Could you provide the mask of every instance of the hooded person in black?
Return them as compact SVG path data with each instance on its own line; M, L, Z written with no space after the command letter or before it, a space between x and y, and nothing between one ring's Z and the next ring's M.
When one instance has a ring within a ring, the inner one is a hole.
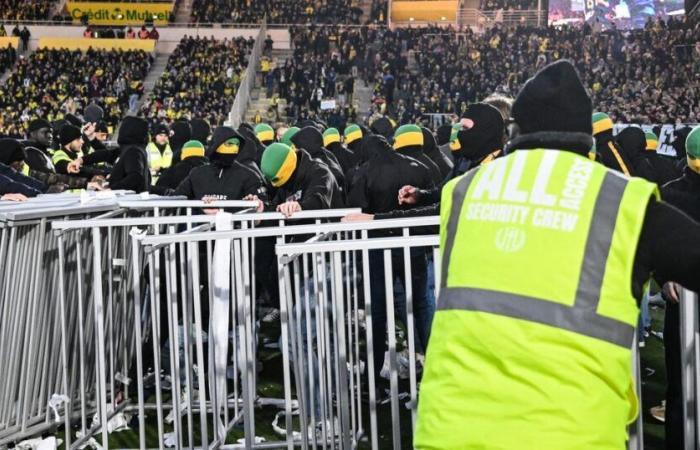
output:
M277 210L288 216L297 211L340 208L344 207L344 197L335 177L327 165L321 161L312 157L306 150L300 148L294 149L282 143L274 143L266 148L261 160L261 168L266 178L277 191L272 201L264 206L269 210Z
M624 129L615 137L615 144L627 155L630 162L631 171L635 176L643 178L654 183L658 183L657 175L652 165L645 156L645 152L646 142L645 135L642 129L637 127L632 126Z
M239 200L249 195L254 195L263 200L267 198L267 192L263 177L258 168L250 161L241 162L237 161L241 149L246 143L243 137L232 128L223 126L216 128L214 132L206 154L210 162L192 170L189 175L176 189L175 195L183 195L190 199L199 200L203 199L220 200Z
M634 163L631 156L616 141L613 135L613 122L606 113L597 112L592 115L593 134L595 139L596 154L600 162L607 167L622 173L628 176L635 176L634 169Z
M646 132L645 137L646 143L644 155L645 159L650 163L656 173L657 183L661 186L680 177L685 169L681 166L679 166L677 161L672 157L661 154L657 151L659 144L657 135L652 132Z
M19 141L9 138L0 138L0 195L9 194L21 194L27 197L33 197L48 190L49 186L39 180L21 173L22 166L25 157L23 148Z
M403 155L407 156L416 160L428 169L430 177L434 186L440 185L444 179L437 164L424 152L424 134L419 126L411 124L400 126L396 131L394 137L394 142L393 146L394 150Z
M207 120L198 118L194 118L190 120L191 132L191 139L198 141L206 147L208 145L210 137L212 132L211 127Z
M339 131L335 128L329 128L323 132L323 146L331 152L336 157L341 168L345 176L346 186L350 180L348 176L350 171L357 165L357 159L355 154L349 149L341 143L341 137Z
M119 147L118 152L109 152L114 155L118 153L118 159L115 164L108 179L110 189L130 190L137 192L146 192L151 184L148 158L145 148L148 142L148 122L143 118L128 116L120 123L118 138Z
M403 207L398 202L397 193L400 188L408 184L427 189L434 187L429 169L419 161L395 151L382 136L372 135L363 138L363 146L371 147L372 158L359 168L348 201L349 206L361 207L364 213L373 214L386 213ZM386 317L385 278L383 252L379 250L373 250L369 252L370 274L370 283L372 295L372 329L374 337L373 354L375 374L378 380L383 363L386 346ZM412 249L410 253L412 272L413 309L415 316L417 347L423 351L427 348L434 307L428 299L427 290L427 262L425 249ZM395 299L398 316L405 324L407 323L405 303ZM392 263L399 266L403 263L403 251L392 251ZM407 280L403 271L394 272L405 288ZM392 234L391 230L378 235ZM418 134L422 136L419 129Z
M206 152L204 146L200 141L192 140L185 143L182 148L180 161L169 168L164 170L155 185L150 188L150 192L161 195L165 195L172 194L177 187L188 177L192 170L207 163Z
M424 127L420 127L424 137L423 152L436 164L440 171L443 180L449 175L453 167L453 163L439 148L434 134L428 129Z
M189 121L181 119L172 123L170 127L170 136L169 141L170 147L173 153L173 163L180 161L180 153L184 143L192 139L192 129Z
M338 185L342 190L345 186L345 175L335 155L323 147L323 137L320 131L316 127L308 126L299 130L290 140L296 148L303 149L313 158L319 159L322 162L330 169Z
M482 103L469 105L460 124L454 125L450 146L454 160L454 165L450 174L438 185L431 189L421 189L407 184L397 191L402 205L413 205L413 209L399 209L374 215L354 215L348 216L347 220L366 220L438 215L440 210L440 194L444 183L466 172L469 168L490 162L502 153L503 134L505 126L502 116L496 108L490 105Z
M259 169L262 154L266 146L259 140L254 131L251 131L249 127L241 125L239 126L238 133L245 139L245 143L238 157L238 162L253 162Z

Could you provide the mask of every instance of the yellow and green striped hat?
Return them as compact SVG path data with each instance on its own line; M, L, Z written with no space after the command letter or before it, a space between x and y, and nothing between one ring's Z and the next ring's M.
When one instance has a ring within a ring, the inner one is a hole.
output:
M189 157L205 157L205 149L203 145L200 141L196 140L191 140L184 143L181 152L181 159L185 159Z
M273 143L266 148L262 155L260 167L264 175L271 183L275 188L283 185L290 179L296 168L297 164L297 153L289 146L282 143Z
M300 131L300 128L296 127L290 127L282 136L280 140L280 142L288 146L292 145L291 139L296 133Z
M658 138L655 133L649 131L645 133L646 147L644 148L648 151L656 151L658 146Z
M323 134L323 143L324 147L328 147L331 143L340 143L340 135L339 131L335 128L328 128Z
M461 144L458 137L458 134L461 129L461 125L459 123L455 123L452 127L449 143L449 147L453 152L457 151L461 149Z
M237 137L233 137L228 139L221 144L215 149L215 153L219 154L228 155L235 155L239 153L240 141Z
M603 132L613 129L613 122L607 114L600 112L595 112L592 116L593 136Z
M363 133L361 128L356 124L351 124L345 127L344 134L344 144L348 145L357 140L363 138Z
M269 143L274 141L274 130L269 124L261 123L255 126L254 131L256 136L260 142L265 143Z
M419 126L412 124L408 124L402 126L397 129L394 135L394 143L393 147L395 151L405 147L414 146L423 146L424 142L424 136Z
M685 143L686 147L687 159L687 163L690 169L699 174L700 174L700 126L696 126L688 135Z

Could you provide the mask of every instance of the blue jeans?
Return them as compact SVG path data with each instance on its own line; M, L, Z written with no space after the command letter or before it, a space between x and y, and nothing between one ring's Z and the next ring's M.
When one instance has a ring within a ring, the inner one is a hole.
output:
M411 249L410 253L411 267L411 281L413 296L413 307L416 343L416 350L422 350L427 348L435 306L434 299L431 301L428 295L428 267L425 249ZM375 374L378 377L382 367L386 345L387 319L384 262L383 251L375 250L369 252L373 345L373 355ZM403 266L403 250L392 250L392 263L394 282L400 282L405 293L406 281ZM394 306L396 313L396 318L407 325L407 319L405 295L397 296L395 290Z

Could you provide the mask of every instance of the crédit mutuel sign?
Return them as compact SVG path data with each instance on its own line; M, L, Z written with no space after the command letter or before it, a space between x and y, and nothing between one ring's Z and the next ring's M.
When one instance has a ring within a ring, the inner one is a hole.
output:
M68 1L67 6L68 10L74 22L80 22L84 15L87 15L89 24L102 25L139 25L149 22L159 25L167 24L170 15L172 11L172 3L122 3L100 2L78 2Z

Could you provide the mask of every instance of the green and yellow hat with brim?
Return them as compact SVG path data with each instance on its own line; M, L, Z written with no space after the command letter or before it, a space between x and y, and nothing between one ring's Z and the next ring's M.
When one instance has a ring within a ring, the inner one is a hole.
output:
M646 144L645 148L647 151L651 151L655 152L657 150L658 144L658 138L655 133L649 131L645 133L645 136Z
M240 141L237 137L233 137L228 139L221 144L215 149L215 153L223 155L235 155L239 153L240 145Z
M592 119L593 135L595 135L613 129L613 123L611 119L607 114L600 112L596 112L592 114Z
M294 135L301 130L297 127L290 127L282 136L280 140L280 142L288 146L292 146L293 144L291 140Z
M331 143L340 143L340 135L339 131L335 128L328 128L323 134L323 143L324 147L328 147Z
M450 150L454 152L461 149L461 144L459 140L458 134L461 129L461 124L457 123L452 126L452 130L450 135L449 146Z
M191 140L184 143L181 152L181 159L185 159L189 157L205 157L205 148L201 142L197 140Z
M410 146L423 146L424 142L424 136L419 126L411 124L401 126L397 129L394 135L394 142L393 147L395 151Z
M282 143L273 143L264 150L261 160L261 169L266 178L269 180L274 187L279 187L287 183L296 169L297 163L297 153L289 146Z
M686 142L687 163L689 168L700 175L700 126L696 126L689 134L687 137Z
M357 140L362 138L363 134L362 130L359 126L355 124L351 124L346 127L344 131L344 144L348 145Z
M262 123L255 126L254 131L257 138L263 143L275 141L274 140L275 137L274 130L269 124Z

